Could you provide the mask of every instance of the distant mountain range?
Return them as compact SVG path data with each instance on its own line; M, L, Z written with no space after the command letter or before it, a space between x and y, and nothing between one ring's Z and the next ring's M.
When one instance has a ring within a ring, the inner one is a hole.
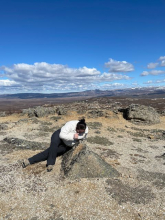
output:
M150 98L165 98L165 88L154 87L152 88L133 88L127 89L107 90L104 91L100 90L91 90L80 92L59 93L44 94L42 93L26 93L8 94L0 95L0 98L9 99L33 99L52 98L66 98L71 97L69 98L84 97L119 97L123 96L122 97Z

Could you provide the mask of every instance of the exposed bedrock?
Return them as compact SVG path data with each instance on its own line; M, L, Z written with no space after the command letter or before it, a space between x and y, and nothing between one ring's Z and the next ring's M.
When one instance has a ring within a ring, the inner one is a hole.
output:
M67 177L71 179L84 178L93 178L112 177L117 177L120 175L118 171L109 164L104 161L100 156L90 150L89 150L88 146L84 143L80 143L77 147L72 149L63 155L61 168L63 172L65 177Z

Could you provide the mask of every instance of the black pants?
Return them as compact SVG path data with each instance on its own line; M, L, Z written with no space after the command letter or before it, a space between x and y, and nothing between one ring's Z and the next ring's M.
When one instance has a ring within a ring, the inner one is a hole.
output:
M51 139L50 147L44 151L35 155L32 157L28 159L30 163L31 164L32 164L47 160L47 166L50 165L54 165L56 160L56 157L59 156L60 156L72 148L67 146L66 146L59 137L59 136L61 129L60 129L56 131L55 131L52 136Z

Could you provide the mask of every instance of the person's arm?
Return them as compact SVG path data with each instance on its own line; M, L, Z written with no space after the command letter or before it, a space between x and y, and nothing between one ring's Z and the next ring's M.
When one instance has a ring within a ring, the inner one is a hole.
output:
M71 121L72 122L67 122L61 129L61 131L59 137L64 140L69 141L73 141L74 140L74 136L75 132L72 130L74 130L74 126L77 126L73 124L75 124L75 123Z

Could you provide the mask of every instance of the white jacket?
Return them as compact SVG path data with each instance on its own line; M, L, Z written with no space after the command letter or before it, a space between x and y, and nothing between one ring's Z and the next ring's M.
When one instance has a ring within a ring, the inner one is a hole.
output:
M78 140L74 139L74 134L76 134L76 131L77 123L80 121L76 120L72 120L74 121L70 121L65 124L61 129L61 131L59 135L60 139L62 139L65 144L65 145L70 146L74 146L78 141L79 140L85 139L88 132L88 127L86 127L85 132L82 134L78 136Z

